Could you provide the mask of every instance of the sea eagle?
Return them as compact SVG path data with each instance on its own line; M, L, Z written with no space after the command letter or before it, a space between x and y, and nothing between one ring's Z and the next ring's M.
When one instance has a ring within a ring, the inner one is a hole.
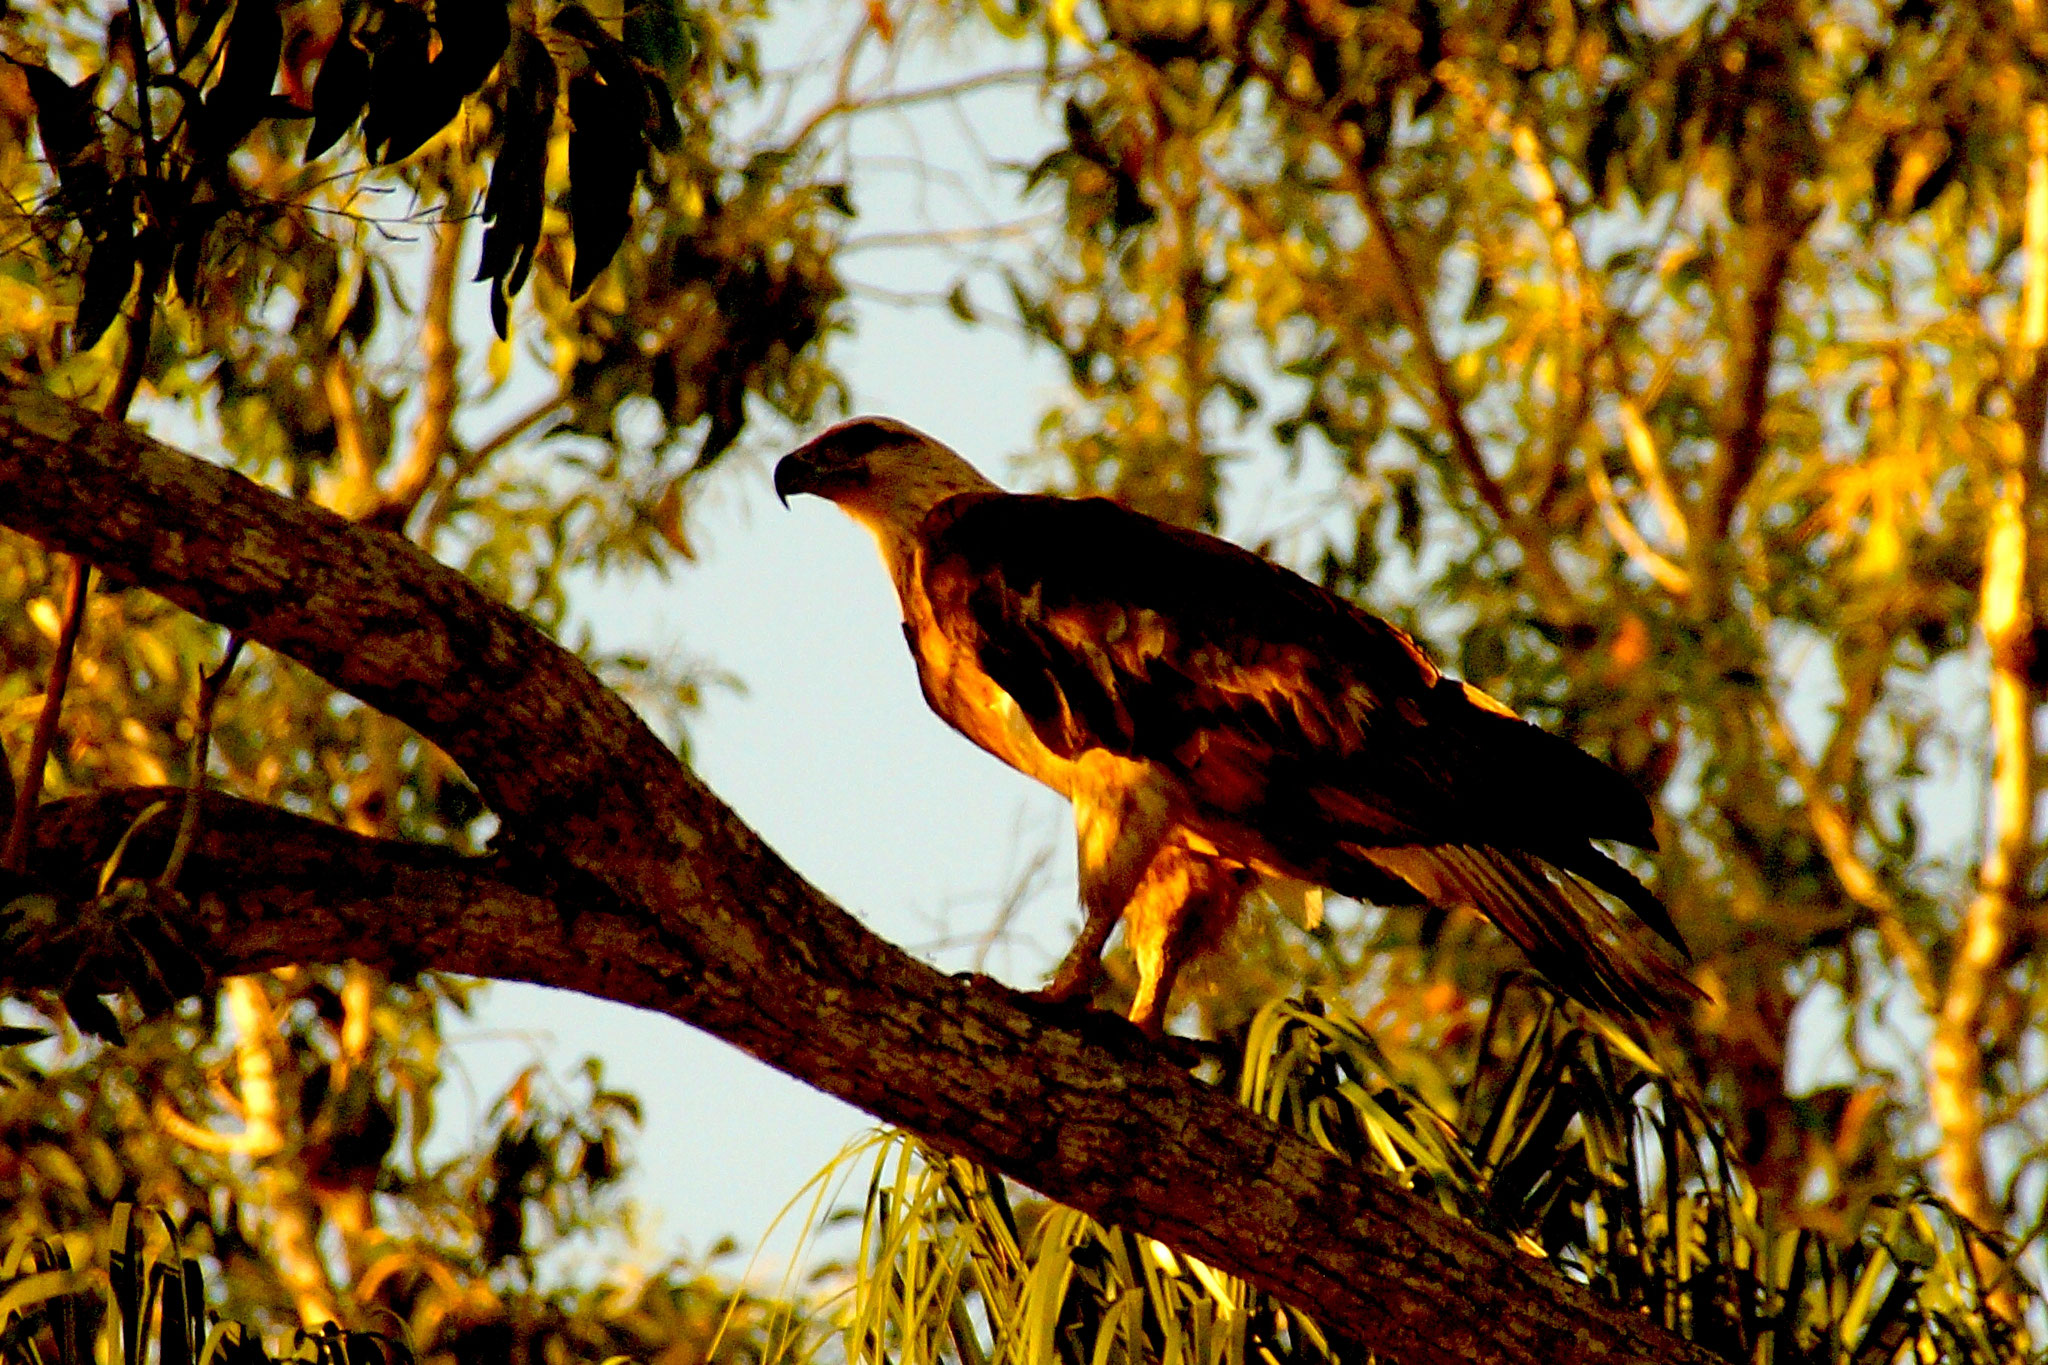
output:
M1043 994L1064 1000L1089 989L1103 946L1120 917L1140 975L1130 1018L1152 1034L1163 1026L1176 973L1192 954L1217 946L1250 896L1297 902L1323 888L1370 903L1469 906L1488 916L1553 983L1587 1006L1644 1017L1698 994L1683 975L1635 937L1600 891L1629 908L1682 954L1685 946L1660 900L1591 840L1655 847L1649 804L1622 775L1468 684L1444 676L1407 633L1281 567L1223 540L1163 523L1103 499L1005 493L948 447L891 418L865 417L838 424L778 462L773 481L780 499L807 492L831 500L874 535L895 587L923 695L936 714L986 751L1072 800L1085 927Z

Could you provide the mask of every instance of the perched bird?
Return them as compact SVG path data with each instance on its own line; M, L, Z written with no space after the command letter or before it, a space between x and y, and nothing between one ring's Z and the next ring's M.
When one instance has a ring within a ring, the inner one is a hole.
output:
M1624 904L1682 954L1685 946L1660 900L1591 840L1655 847L1649 804L1621 775L1567 741L1526 723L1478 689L1443 675L1408 634L1283 568L1218 538L1168 525L1103 499L1007 494L946 446L893 419L866 416L836 425L778 462L773 479L780 499L807 492L831 500L874 535L895 587L924 696L938 715L987 752L1072 799L1086 925L1043 994L1063 1000L1089 989L1101 951L1120 916L1140 974L1130 1018L1150 1033L1162 1029L1176 974L1191 955L1218 945L1250 896L1300 903L1326 889L1370 903L1469 906L1488 916L1554 984L1590 1007L1647 1016L1699 992L1628 927L1600 891Z

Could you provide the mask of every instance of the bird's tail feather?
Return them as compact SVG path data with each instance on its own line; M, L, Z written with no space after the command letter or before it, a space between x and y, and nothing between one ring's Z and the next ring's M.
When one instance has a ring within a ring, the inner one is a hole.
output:
M1577 848L1555 852L1546 849L1539 855L1543 861L1565 872L1570 873L1615 897L1628 907L1687 961L1691 961L1691 953L1662 902L1630 872L1591 844L1582 844Z
M1447 906L1469 906L1490 918L1550 981L1581 1002L1595 1008L1632 1017L1650 1017L1705 997L1703 993L1641 938L1631 936L1628 924L1581 879L1569 872L1552 873L1538 857L1520 851L1458 845L1385 847L1360 850L1367 859L1408 883L1433 902Z

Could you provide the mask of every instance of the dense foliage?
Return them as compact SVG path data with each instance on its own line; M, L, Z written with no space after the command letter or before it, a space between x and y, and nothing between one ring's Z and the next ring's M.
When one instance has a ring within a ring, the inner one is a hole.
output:
M1488 1011L1477 1071L1451 1095L1412 1090L1359 1022L1321 1006L1269 1005L1254 1018L1233 1082L1243 1102L1485 1227L1729 1361L2014 1360L2019 1341L2000 1315L1985 1308L1993 1287L1978 1278L1969 1225L1924 1191L1878 1202L1859 1227L1827 1233L1797 1226L1765 1208L1693 1101L1640 1047L1612 1027L1545 1004L1511 982ZM865 1200L860 1275L838 1317L848 1359L950 1364L1291 1361L1314 1365L1370 1361L1373 1352L1318 1325L1313 1308L1284 1302L1158 1243L1017 1193L978 1168L904 1139L878 1143Z

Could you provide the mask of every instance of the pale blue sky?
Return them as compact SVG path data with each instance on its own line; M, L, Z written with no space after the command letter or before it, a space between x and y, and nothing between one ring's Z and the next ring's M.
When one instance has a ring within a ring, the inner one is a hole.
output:
M737 676L743 691L714 690L689 730L701 776L801 872L882 935L947 967L963 967L1035 851L1056 843L1056 858L989 970L1019 985L1036 984L1074 926L1071 856L1066 803L971 747L925 709L900 634L894 598L868 536L817 499L782 510L768 485L773 456L803 433L765 429L711 479L689 527L700 560L677 565L670 580L611 586L578 602L603 645L703 661ZM749 1247L808 1178L872 1121L678 1022L565 993L501 984L490 989L475 1020L452 1022L458 1075L444 1101L446 1120L459 1130L476 1121L510 1075L538 1058L564 1076L587 1054L603 1058L608 1083L637 1092L646 1106L631 1192L654 1221L642 1253L657 1257L680 1246L699 1253L725 1233ZM943 294L959 265L958 249L865 247L849 255L855 329L830 354L851 388L854 412L888 412L947 440L998 480L1016 485L1015 457L1031 449L1039 417L1063 399L1062 367L1002 325L965 327L942 307L896 302L905 293ZM860 239L1014 221L1027 211L1013 198L1022 176L986 170L987 153L1020 160L1051 144L1057 125L1024 86L855 124L849 161ZM1028 61L1028 51L990 46L918 62L901 83L919 87L948 73ZM782 30L786 61L832 37ZM994 303L999 291L984 276L979 296Z

